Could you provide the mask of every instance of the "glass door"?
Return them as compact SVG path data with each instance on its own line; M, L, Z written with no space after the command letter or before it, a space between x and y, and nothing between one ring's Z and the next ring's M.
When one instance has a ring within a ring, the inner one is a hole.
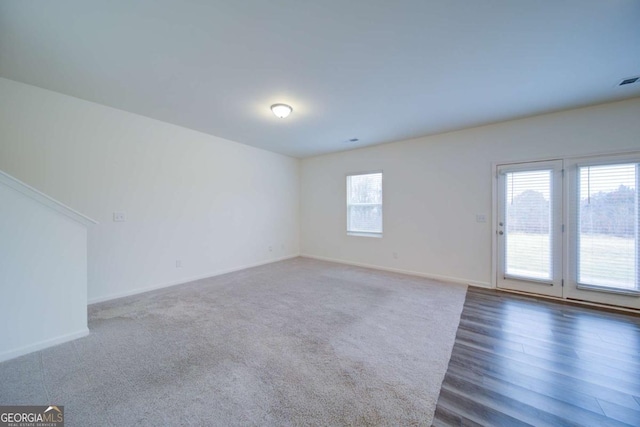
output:
M498 189L498 223L496 228L498 249L497 287L502 288L558 297L562 297L562 229L562 168L563 164L561 160L501 165L497 167Z
M570 211L567 221L571 228L567 238L569 260L567 276L570 280L565 292L567 298L636 308L640 308L639 230L640 226L639 204L640 157L631 155L605 158L578 159L567 165L569 183L568 190Z

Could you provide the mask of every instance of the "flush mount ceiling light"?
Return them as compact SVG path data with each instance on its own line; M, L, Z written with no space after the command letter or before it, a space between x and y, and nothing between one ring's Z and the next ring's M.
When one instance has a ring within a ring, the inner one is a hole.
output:
M275 116L279 117L280 118L285 118L290 115L292 111L292 107L288 105L278 103L280 104L274 104L270 107Z

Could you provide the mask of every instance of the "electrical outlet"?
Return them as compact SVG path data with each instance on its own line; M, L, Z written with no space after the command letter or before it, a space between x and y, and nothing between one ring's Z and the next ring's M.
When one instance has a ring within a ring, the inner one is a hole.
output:
M397 252L393 252L392 255L394 259L398 259L398 254Z
M183 264L182 266L182 261L180 260L176 260L176 263L175 261L176 268L182 268Z
M486 223L486 215L484 214L476 214L476 222L481 223Z
M126 220L126 216L124 212L113 212L113 221L116 222L125 222Z
M273 251L273 247L271 246L268 247L269 252L272 252Z

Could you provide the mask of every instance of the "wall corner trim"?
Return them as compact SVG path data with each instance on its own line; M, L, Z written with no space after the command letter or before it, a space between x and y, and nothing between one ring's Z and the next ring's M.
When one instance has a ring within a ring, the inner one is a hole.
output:
M62 214L86 226L98 224L98 222L87 216L82 214L62 203L41 192L12 176L0 170L0 182L8 187L13 189L49 208Z

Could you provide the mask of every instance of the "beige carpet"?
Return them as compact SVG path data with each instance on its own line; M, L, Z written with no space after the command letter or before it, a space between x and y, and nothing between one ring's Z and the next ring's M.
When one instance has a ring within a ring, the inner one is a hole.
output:
M430 425L454 341L466 290L466 286L299 258L92 306L89 311L91 336L0 364L0 404L65 405L67 426L188 425L250 426L255 425L293 426L330 425Z

